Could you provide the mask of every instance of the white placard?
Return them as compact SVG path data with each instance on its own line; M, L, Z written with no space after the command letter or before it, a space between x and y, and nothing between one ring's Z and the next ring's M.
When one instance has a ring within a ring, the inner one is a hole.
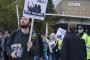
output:
M56 35L57 40L58 39L62 39L62 41L66 33L66 30L62 29L63 28L58 28Z
M23 15L23 16L35 19L44 20L46 9L48 0L25 0L24 8Z

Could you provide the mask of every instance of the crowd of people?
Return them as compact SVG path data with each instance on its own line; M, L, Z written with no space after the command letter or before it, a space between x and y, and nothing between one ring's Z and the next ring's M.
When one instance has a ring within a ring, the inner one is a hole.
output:
M57 39L55 33L53 32L48 36L45 35L45 33L37 34L33 29L32 38L30 42L29 39L29 35L31 22L29 18L23 17L21 17L20 22L20 28L15 31L12 33L11 33L8 31L6 31L3 33L0 32L0 59L3 55L4 59L5 60L90 60L90 32L89 28L86 32L84 32L84 28L81 26L78 27L78 33L76 32L77 26L75 23L71 22L68 25L68 30L65 35L63 40L61 39Z

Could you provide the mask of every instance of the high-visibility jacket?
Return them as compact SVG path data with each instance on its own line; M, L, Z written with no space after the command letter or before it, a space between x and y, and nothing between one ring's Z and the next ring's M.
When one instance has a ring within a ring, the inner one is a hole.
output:
M58 46L59 51L60 50L62 45L62 40L58 40L57 42Z
M82 37L85 41L86 45L87 55L87 59L90 59L90 36L88 36L85 32Z
M49 41L47 37L44 37L44 42L43 40L44 48L43 50L46 52L47 52L48 46L48 41Z

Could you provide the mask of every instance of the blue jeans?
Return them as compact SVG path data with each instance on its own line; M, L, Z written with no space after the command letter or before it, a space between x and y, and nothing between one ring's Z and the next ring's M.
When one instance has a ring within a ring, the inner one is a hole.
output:
M34 56L34 60L39 60L39 57L38 56Z
M43 58L44 60L48 60L47 52L44 52L43 54Z
M51 53L48 55L48 60L56 60L55 54Z

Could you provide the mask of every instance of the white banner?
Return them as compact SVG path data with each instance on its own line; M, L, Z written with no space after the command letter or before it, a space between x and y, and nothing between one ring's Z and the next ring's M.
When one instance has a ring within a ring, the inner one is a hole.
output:
M46 9L48 1L49 0L25 0L24 8L23 15L23 16L35 19L44 20Z

